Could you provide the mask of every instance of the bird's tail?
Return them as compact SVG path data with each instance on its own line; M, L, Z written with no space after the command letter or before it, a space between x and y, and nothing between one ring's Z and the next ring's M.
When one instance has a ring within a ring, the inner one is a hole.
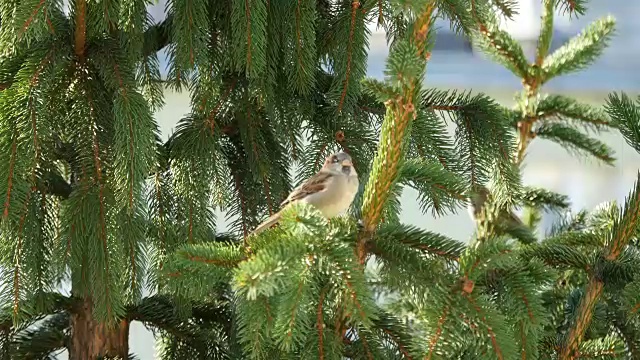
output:
M252 235L256 235L267 229L278 222L280 218L280 213L277 213L271 216L255 228L255 230L250 234Z

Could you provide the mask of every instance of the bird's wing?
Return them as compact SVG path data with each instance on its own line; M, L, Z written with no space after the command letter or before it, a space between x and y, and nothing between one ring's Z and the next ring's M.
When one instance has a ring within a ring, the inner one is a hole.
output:
M512 211L508 214L509 221L510 221L516 225L520 226L524 226L524 224L520 218Z
M298 200L302 199L311 194L317 193L325 190L329 183L330 179L334 176L330 173L324 172L318 172L292 191L286 199L281 203L281 208L292 202Z

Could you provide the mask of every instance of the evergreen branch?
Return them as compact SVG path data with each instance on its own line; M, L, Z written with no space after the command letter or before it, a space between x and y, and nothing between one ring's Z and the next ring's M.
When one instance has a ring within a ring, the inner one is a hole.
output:
M318 360L325 360L324 337L325 327L324 320L324 316L325 299L328 288L327 285L321 289L318 302L316 313L316 327L318 334Z
M6 222L5 236L14 240L8 247L7 259L13 263L12 276L8 282L12 283L11 300L13 307L13 316L17 318L20 311L20 301L29 287L29 276L25 262L28 261L31 244L39 242L42 228L38 222L42 217L40 200L47 201L33 192L37 190L42 160L42 144L48 129L38 121L42 109L39 105L41 101L41 75L46 72L45 68L50 64L55 49L49 49L44 52L38 50L45 50L35 48L32 55L27 58L27 62L17 73L15 77L16 82L13 90L2 92L3 107L5 111L11 109L11 113L4 114L2 130L5 141L12 138L11 153L5 175L7 179L5 191L6 195L3 218ZM40 251L34 259L36 263L46 255L46 251ZM41 281L33 287L40 289ZM10 218L10 209L19 210L12 213ZM41 271L36 271L36 276L42 275ZM5 104L9 101L15 104Z
M459 259L459 270L463 278L471 281L487 271L499 266L502 262L507 260L514 256L511 245L507 244L505 240L501 238L489 238L484 241L478 243L473 247L466 247Z
M360 324L366 328L372 327L372 321L378 318L377 308L374 303L367 285L364 274L359 267L362 265L353 260L353 249L349 247L338 248L335 244L335 249L325 249L325 252L330 260L333 260L330 265L334 269L338 270L337 278L340 290L344 299L340 305L344 311L348 314L348 319Z
M209 242L200 244L188 244L184 245L178 249L168 262L164 271L171 277L183 276L187 273L192 277L197 275L197 273L203 274L205 273L213 275L214 279L218 278L223 279L236 267L243 261L247 259L240 249L237 244L214 242Z
M542 83L544 83L555 77L584 69L591 64L602 54L613 34L615 29L615 18L608 16L592 23L585 30L548 56L542 65L543 76Z
M150 110L154 112L160 109L164 104L164 84L161 78L158 56L155 52L147 56L144 56L137 66L136 73L136 81L140 89L140 92L148 103Z
M229 307L226 302L222 301L208 302L206 303L191 301L189 318L185 318L179 314L179 306L181 306L176 300L166 295L155 295L153 296L144 298L141 302L128 308L126 318L130 321L140 321L146 326L157 329L161 329L179 337L187 339L191 337L199 338L200 341L205 340L206 332L199 331L201 328L190 322L198 320L209 324L218 324L228 331L231 331L232 321Z
M450 20L449 25L453 32L457 34L461 33L468 36L472 31L475 25L475 22L468 8L468 3L455 0L436 0L438 11L443 13L444 16Z
M374 160L369 180L365 188L362 210L364 227L366 233L372 234L380 221L384 205L388 198L388 190L396 181L400 170L403 153L406 146L405 142L410 126L411 119L415 117L416 105L414 105L416 93L419 88L418 82L424 70L426 63L424 59L428 54L426 39L431 26L432 14L436 6L430 1L419 13L418 17L413 25L413 32L410 38L398 44L388 59L388 73L397 78L401 85L396 99L390 99L386 105L387 109L381 132L380 146ZM366 259L366 238L361 238L358 242L357 246L358 260L363 265Z
M350 113L356 105L358 96L360 92L360 82L366 75L367 50L369 30L365 23L367 19L361 8L361 2L357 0L345 2L332 27L330 33L324 36L332 36L335 40L344 39L334 43L330 52L331 60L331 69L335 76L331 82L328 93L338 116Z
M417 160L410 160L403 163L398 176L398 182L411 186L419 192L419 199L422 210L426 212L431 206L433 213L442 215L446 210L453 210L467 199L464 194L466 190L466 184L461 180L457 174L446 170L439 162L428 162Z
M12 56L7 56L0 59L0 91L8 89L13 84L16 75L20 70L28 58L30 54L25 49L20 51L16 51Z
M619 94L613 93L608 96L606 107L605 108L612 120L613 125L618 129L625 139L626 143L640 153L640 97L635 103L624 93Z
M579 269L587 271L591 268L590 260L580 251L566 242L567 241L561 242L557 240L548 240L543 243L524 251L525 256L529 256L536 257L542 260L547 264L551 266L565 268Z
M509 19L513 20L513 16L518 14L518 8L517 10L518 0L492 0L493 5L497 7L503 16Z
M107 230L107 221L105 191L105 186L103 176L102 161L100 151L100 147L97 132L94 130L92 138L93 142L93 152L96 180L98 188L97 196L99 204L99 221L98 238L102 244L102 248L104 259L105 272L104 275L105 279L109 279L112 275L110 270L109 257L108 237ZM111 302L111 289L108 284L108 280L103 280L105 285L105 291L106 319L112 319L114 314ZM93 109L89 111L93 114ZM77 0L81 2L85 0Z
M455 91L444 91L436 89L427 89L422 92L421 110L413 124L412 137L417 153L422 159L431 154L448 170L461 171L458 167L458 162L454 145L449 139L447 126L444 119L450 119L457 123L460 116L472 113L480 114L485 112L477 109L486 107L485 99L480 95L472 97L470 93L459 93Z
M238 123L240 137L246 156L245 163L253 179L246 180L255 180L256 185L262 188L269 215L273 214L277 211L276 204L284 198L281 194L289 193L289 173L287 168L286 151L279 138L272 128L265 125L269 122L265 117L265 113L252 101L247 99L248 103L244 107L244 116L235 116ZM252 203L257 202L262 206L265 202L252 200ZM250 227L255 224L245 224Z
M485 273L485 277L479 279L478 284L486 287L485 292L497 294L497 298L492 303L509 319L507 323L513 323L512 330L517 341L522 358L539 358L539 346L542 328L550 324L547 307L542 296L539 295L540 286L549 285L555 278L544 263L530 259L523 260L516 258L511 258L506 262Z
M272 190L266 186L278 185L288 188L288 181L282 179L289 177L285 168L281 167L282 162L272 165L272 176L268 181L261 173L259 168L257 172L250 170L258 164L250 164L254 150L253 145L248 134L251 130L244 129L239 133L229 137L230 142L224 150L225 156L232 175L232 183L231 188L235 194L235 201L229 206L227 215L228 219L234 219L230 227L236 231L241 230L244 240L248 241L250 229L256 227L264 213L265 198L265 189ZM274 141L268 145L264 144L261 146L271 147L273 158L281 160L282 148L280 144L273 140L272 134L264 132L261 135L266 142ZM243 123L247 119L239 119ZM261 156L265 162L267 157ZM271 198L271 192L266 193ZM247 139L246 143L243 138Z
M315 68L314 63L316 55L316 33L313 24L316 19L316 6L302 0L298 0L295 11L295 28L296 66L290 69L295 70L290 73L290 78L293 78L293 82L296 87L296 90L305 95L311 90L315 80Z
M578 231L586 229L587 213L584 209L573 216L571 213L565 213L564 216L557 221L552 224L551 229L547 232L547 236L553 236L560 235L565 232L572 231Z
M477 316L480 322L484 326L494 352L493 354L499 360L511 358L517 353L514 345L514 341L508 338L507 334L503 332L499 333L501 329L499 325L505 319L500 313L487 304L482 304L481 302L482 298L474 298L468 293L463 291L462 295L469 303L472 309L476 311L473 315Z
M245 352L253 355L253 358L266 358L269 350L271 350L268 341L271 336L271 328L273 324L273 304L275 299L264 296L260 296L254 300L250 300L243 297L238 297L236 301L236 313L243 315L237 317L236 323L239 342L243 345Z
M17 162L17 144L18 140L17 131L13 129L11 136L11 142L8 167L8 176L6 188L6 195L4 205L3 215L3 219L7 219L9 215L9 211L11 206L12 194L14 183L16 160Z
M536 115L539 120L554 119L561 120L566 119L575 121L587 130L591 129L597 131L612 126L609 120L609 117L606 112L592 106L580 103L574 99L561 95L552 95L544 97L538 104Z
M264 73L266 66L267 19L268 15L266 2L263 0L246 0L233 2L231 17L231 21L237 25L232 28L232 34L234 57L236 70L241 71L245 71L249 78L256 78Z
M610 240L608 244L605 259L610 262L616 261L628 243L638 230L638 219L640 212L640 174L639 172L637 178L634 188L627 198L621 215L615 219L610 234ZM574 359L575 353L580 347L587 328L591 322L594 308L604 290L604 282L602 278L592 275L589 280L585 293L581 301L578 309L577 316L572 325L566 339L567 339L560 352L560 359Z
M74 303L74 299L54 292L44 292L36 294L30 298L20 300L19 309L19 313L17 317L18 323L13 313L13 304L3 304L0 314L0 328L11 328L17 331L24 329L44 318L53 314L64 313L71 310Z
M524 205L536 208L543 208L547 210L558 212L566 210L570 207L569 197L565 195L556 193L545 189L526 186L523 190L522 200Z
M585 333L591 322L595 307L599 300L604 288L604 282L592 276L587 284L585 293L581 300L572 324L565 341L558 352L559 360L572 360L579 356L578 350L581 344Z
M559 0L558 2L560 6L564 13L568 11L570 15L576 14L580 15L584 15L587 9L586 4L588 0Z
M374 320L374 324L376 328L381 330L384 335L384 337L388 339L402 356L402 359L409 360L417 359L417 356L414 357L415 347L411 335L407 333L399 319L386 312L381 312L379 319Z
M608 287L615 288L620 288L625 285L632 282L635 278L636 272L635 270L640 263L637 250L629 247L626 251L622 253L620 257L614 261L604 261L601 257L596 258L596 262L594 267L598 272L600 277Z
M196 66L204 62L203 56L207 53L201 50L207 48L207 35L208 26L204 25L208 23L207 12L208 1L203 0L188 0L184 1L171 1L167 3L168 7L168 19L170 19L169 34L168 54L170 61L169 77L175 84L179 88L181 84L189 82L189 78Z
M78 277L82 276L82 288L94 303L93 312L99 320L110 323L118 318L124 310L123 297L118 291L120 278L116 275L120 264L118 258L110 227L110 221L116 218L116 212L111 211L113 193L109 179L109 158L107 154L102 121L108 118L107 105L100 96L96 96L98 91L105 89L92 80L100 75L89 71L83 71L82 67L76 68L77 83L70 95L75 104L75 116L83 120L72 125L80 127L76 139L80 142L80 168L76 175L79 191L74 191L65 208L64 222L69 240L69 244L77 242L93 250L88 253L70 249L74 260L72 269ZM82 269L79 273L74 269L75 265ZM94 236L83 236L87 231Z
M462 171L469 174L472 187L488 181L489 170L495 168L496 183L495 190L500 194L497 198L502 204L515 204L515 199L519 192L520 177L518 172L511 160L511 153L515 151L514 146L515 142L506 118L495 114L503 114L502 108L493 100L483 94L478 94L472 97L470 93L447 92L433 89L426 92L422 103L456 122L455 143L456 151L461 161L462 169L457 169L457 165L448 167L455 171Z
M581 359L589 359L593 358L602 359L608 359L612 360L626 358L626 351L624 342L618 337L612 334L604 337L595 339L591 339L584 341L581 345L577 356Z
M637 323L630 318L633 316L624 311L619 310L615 312L613 320L613 325L623 339L628 351L629 355L634 358L640 356L640 340L638 333Z
M447 126L444 120L433 111L421 107L418 111L417 116L412 125L411 140L409 147L407 156L414 157L424 160L431 160L438 161L446 169L452 171L458 170L458 161L452 141L447 132Z
M23 34L27 31L32 23L33 23L35 16L37 16L41 9L45 3L46 0L40 0L36 7L30 15L28 19L25 20L23 24L18 35L18 38L21 38Z
M162 337L162 359L191 358L229 358L232 339L228 337L232 332L233 323L228 300L215 299L211 302L188 302L188 313L182 314L182 304L178 303L175 299L165 295L156 295L144 299L138 304L128 309L127 319L141 322L158 337Z
M541 23L541 29L539 34L535 60L536 70L541 67L549 51L553 35L554 26L553 25L556 0L543 0L543 11Z
M32 192L28 190L23 207L22 214L19 221L18 229L15 234L16 238L16 244L13 250L14 263L13 276L13 314L16 319L20 311L19 307L21 296L21 290L26 287L23 283L24 279L22 278L23 272L22 268L24 267L23 250L23 244L24 240L23 235L23 231L28 209L29 202Z
M248 223L249 218L248 211L248 207L242 182L238 170L232 170L234 187L233 188L239 198L240 221L242 228L242 233L244 240L249 236Z
M608 246L608 254L606 255L606 259L612 261L617 259L632 238L637 235L640 228L639 224L640 210L640 171L637 175L636 181L632 190L625 200L625 204L621 216L614 220L611 236Z
M474 37L477 45L497 62L503 65L520 79L525 79L529 78L529 65L526 57L520 45L507 31L500 29L496 23L492 21L488 24L478 20L478 29ZM477 18L475 0L471 0L472 11Z
M562 231L557 231L550 233L551 236L544 239L543 244L550 244L554 245L558 244L562 247L573 248L581 246L592 247L596 248L602 246L602 240L597 233L582 231L578 229L567 228Z
M437 345L442 335L444 328L445 323L448 319L450 311L449 306L445 306L437 322L436 330L432 336L429 341L429 349L428 353L425 357L425 360L431 360Z
M21 359L53 359L52 354L57 350L61 350L68 347L69 335L67 335L70 325L70 314L66 312L51 316L45 320L34 329L26 329L16 334L12 340L11 349L12 356Z
M351 5L351 11L349 31L349 38L347 48L347 56L345 72L345 79L344 79L340 97L337 108L338 114L342 112L349 85L351 74L351 69L353 57L354 37L355 28L356 24L356 18L360 4L360 1L353 1Z
M405 246L416 250L422 253L451 260L457 260L465 248L464 244L439 234L426 231L407 225L387 225L381 227L377 232L374 238L373 246L384 248L396 244L401 244Z
M380 103L383 103L390 98L394 96L395 92L394 88L390 85L385 82L381 81L377 79L368 77L361 80L361 83L363 87L363 93L370 96ZM384 116L384 112L380 114Z
M597 139L589 137L589 136L580 132L572 126L558 123L545 123L538 127L535 132L536 136L553 141L564 147L567 151L581 153L589 154L608 165L612 165L615 160L614 155L614 150L606 144Z
M26 37L25 34L32 33L32 37L26 41L28 41L38 37L38 35L47 33L55 35L56 33L51 17L59 11L59 2L47 0L34 0L14 4L15 8L13 15L13 25L8 22L3 26L9 29L14 25L17 31L16 38L19 41L24 41Z
M212 178L216 179L221 170L216 173L216 168L224 168L224 156L220 147L220 132L211 132L209 124L201 117L187 117L179 122L171 139L170 153L171 177L171 191L175 193L178 236L182 236L191 244L195 240L208 238L213 231L215 218L211 206L211 195Z
M489 181L490 171L494 177L497 206L502 207L510 207L515 205L520 192L520 174L512 159L512 155L515 151L515 139L506 118L499 115L504 115L503 109L492 99L483 94L478 94L472 97L468 93L457 97L455 93L448 95L444 93L437 95L434 91L434 95L441 97L445 96L451 99L444 102L445 106L437 109L449 110L445 113L450 116L456 124L455 139L455 145L460 161L461 169L465 174L469 174L469 180L473 188Z
M318 210L307 204L292 203L283 211L280 222L280 227L284 230L290 227L298 230L300 236L280 236L277 241L261 242L255 254L249 261L241 262L233 277L233 285L239 295L250 301L255 301L259 296L271 297L286 281L284 264L289 267L288 272L301 271L304 265L303 261L313 245L305 243L306 237L302 231L310 228L316 231L320 230L323 222L317 215ZM269 232L265 232L252 242L254 249L261 238L270 238L276 235Z
M288 351L301 346L304 342L306 336L305 332L306 328L311 328L314 316L310 303L315 296L313 276L309 263L297 275L296 283L292 284L293 286L285 288L280 294L280 303L277 312L279 315L276 319L274 326L276 340L281 350Z
M114 101L114 110L115 120L114 129L116 134L114 148L116 161L114 170L117 177L127 179L127 184L120 189L124 198L120 201L130 212L134 211L134 202L137 202L143 182L147 177L151 169L156 150L154 131L156 127L147 103L141 94L134 90L134 82L131 69L123 69L114 61L111 68L115 77L117 88L116 97Z
M416 286L425 290L442 281L441 273L447 269L445 268L453 262L449 259L429 253L423 249L419 249L385 239L390 241L384 241L380 240L367 246L371 254L375 255L376 263L381 271L381 276L379 285L384 287L382 291L401 291L407 286Z

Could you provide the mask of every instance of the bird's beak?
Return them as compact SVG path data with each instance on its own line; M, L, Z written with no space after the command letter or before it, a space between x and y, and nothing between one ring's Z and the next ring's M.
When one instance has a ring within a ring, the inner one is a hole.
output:
M352 161L348 160L343 160L341 164L343 165L341 166L348 166L348 167L352 166Z

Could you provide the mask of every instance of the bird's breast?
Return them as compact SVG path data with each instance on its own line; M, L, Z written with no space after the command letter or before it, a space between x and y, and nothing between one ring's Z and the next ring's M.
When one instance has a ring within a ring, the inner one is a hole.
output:
M340 176L336 176L324 191L312 195L307 198L307 202L313 205L321 211L325 217L330 218L334 217L347 210L353 201L358 190L359 184L357 177Z

